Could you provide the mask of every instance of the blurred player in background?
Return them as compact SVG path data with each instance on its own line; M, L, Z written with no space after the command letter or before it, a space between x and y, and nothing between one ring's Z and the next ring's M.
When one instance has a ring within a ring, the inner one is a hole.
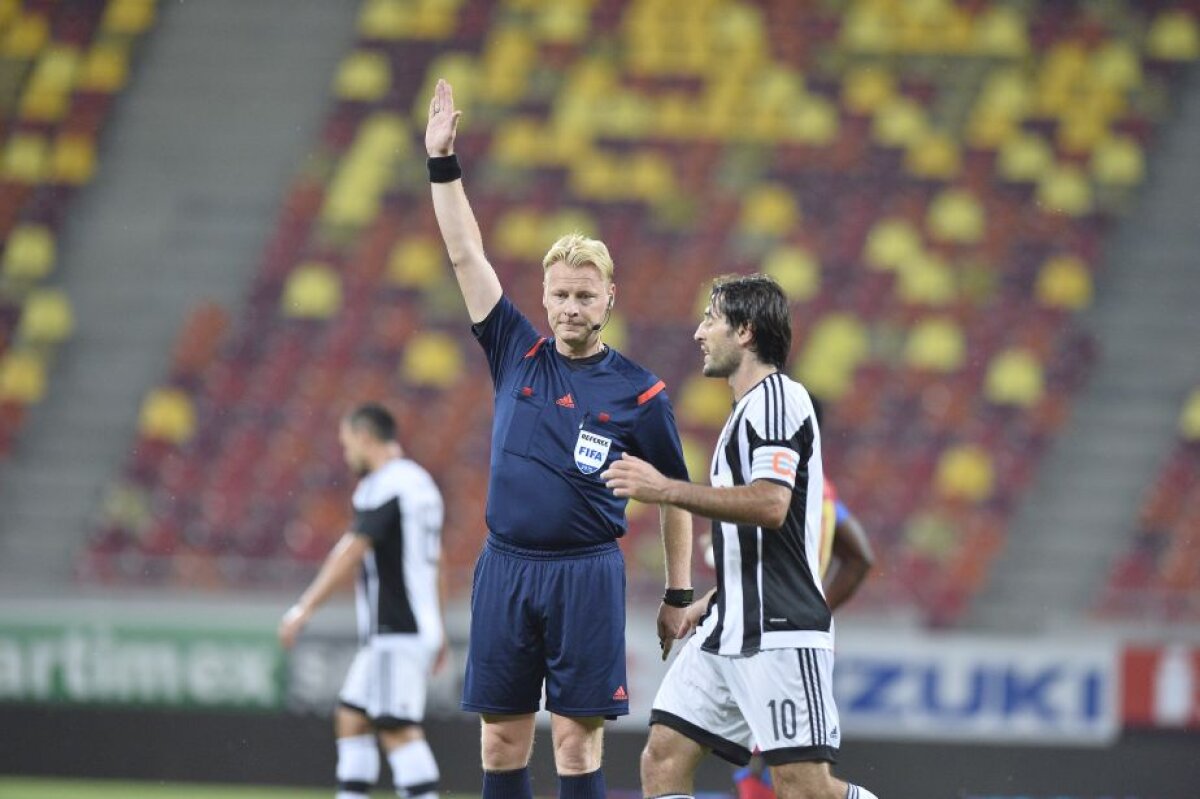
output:
M825 597L831 612L835 612L856 593L873 566L874 556L864 528L839 497L832 481L826 473L823 494L820 571ZM734 777L738 799L774 799L775 795L766 762L760 752L755 751L748 765L735 772ZM817 397L810 395L819 431L824 429L822 405Z
M464 191L454 145L458 117L450 85L440 80L430 104L426 137L434 209L476 336L485 352L496 393L486 518L489 535L476 567L471 600L471 629L462 708L481 714L484 798L532 797L528 767L543 684L550 713L560 797L604 797L605 787L601 766L604 720L629 713L625 652L624 561L615 540L625 533L625 502L608 491L598 475L622 452L634 453L673 477L686 480L686 469L672 411L661 380L604 344L600 336L616 301L612 259L603 243L574 233L554 244L543 260L543 303L554 338L544 338L506 296L483 248L482 237ZM691 600L691 517L681 509L661 508L660 515L665 550L667 590L657 618L664 656Z
M712 519L717 587L687 611L686 627L698 627L670 668L653 703L650 735L641 760L643 792L646 797L690 797L696 767L708 750L738 765L746 765L755 746L761 749L780 797L793 799L872 799L873 793L835 778L830 769L840 742L837 711L832 693L833 621L819 581L823 474L820 436L807 391L781 371L790 349L791 330L786 297L773 279L758 275L719 278L695 336L704 355L703 374L728 380L736 403L715 448L709 486L672 479L638 458L625 455L603 475L615 495L674 505Z
M338 799L362 799L379 778L380 762L376 735L386 751L397 793L409 799L430 799L438 794L439 769L422 730L428 676L443 664L447 653L439 597L439 564L444 506L441 494L427 471L403 454L392 415L380 405L364 404L347 415L340 424L339 435L347 465L361 478L353 495L354 518L351 529L338 541L309 587L282 618L278 637L289 649L313 613L357 570L357 615L361 647L350 667L335 715Z
M826 475L824 480L820 558L819 567L826 601L831 611L835 612L856 593L874 565L874 555L864 528L839 497L831 477ZM810 395L818 430L823 429L823 411L821 401Z

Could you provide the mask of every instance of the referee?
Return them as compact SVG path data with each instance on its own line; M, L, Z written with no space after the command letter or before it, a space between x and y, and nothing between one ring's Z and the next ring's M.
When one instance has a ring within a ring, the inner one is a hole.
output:
M471 625L462 708L481 714L484 799L532 799L528 765L543 687L549 709L560 797L600 799L606 795L601 766L603 721L629 713L625 657L624 563L615 540L625 533L625 500L612 495L600 478L601 471L625 453L638 456L678 480L688 479L680 443L663 381L603 343L601 334L616 301L612 259L603 243L574 233L556 241L543 260L543 304L552 337L543 337L506 296L484 253L481 234L465 194L453 146L458 118L450 85L440 80L430 104L426 140L434 210L477 338L486 355L495 393L487 519L488 537L475 569ZM657 620L665 656L691 600L691 518L687 512L663 506L660 515L667 567L667 590Z

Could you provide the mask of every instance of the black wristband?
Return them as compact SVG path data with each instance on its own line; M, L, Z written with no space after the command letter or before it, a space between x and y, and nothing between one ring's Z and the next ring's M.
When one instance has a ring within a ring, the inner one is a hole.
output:
M663 603L671 607L682 608L686 608L693 602L694 596L694 588L677 589L669 588L664 592Z
M429 157L427 163L430 183L448 183L462 178L462 170L455 153L446 156L434 157Z

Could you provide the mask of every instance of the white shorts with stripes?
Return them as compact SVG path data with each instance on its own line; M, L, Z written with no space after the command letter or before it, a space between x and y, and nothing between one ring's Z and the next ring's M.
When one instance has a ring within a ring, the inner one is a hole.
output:
M745 765L756 746L770 766L803 761L835 761L840 742L839 719L832 693L833 651L826 649L771 649L746 657L722 656L702 651L698 637L690 639L669 668L653 704L651 723L670 727L737 765Z
M401 636L377 636L358 651L351 665L339 697L341 704L366 714L378 728L387 729L422 723L425 709L428 677L437 653L416 636Z

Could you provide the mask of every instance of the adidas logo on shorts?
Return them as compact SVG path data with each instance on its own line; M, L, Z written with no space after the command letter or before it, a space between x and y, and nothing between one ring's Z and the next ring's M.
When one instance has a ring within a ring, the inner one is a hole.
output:
M629 698L623 684L617 688L612 697L614 701L625 701Z

